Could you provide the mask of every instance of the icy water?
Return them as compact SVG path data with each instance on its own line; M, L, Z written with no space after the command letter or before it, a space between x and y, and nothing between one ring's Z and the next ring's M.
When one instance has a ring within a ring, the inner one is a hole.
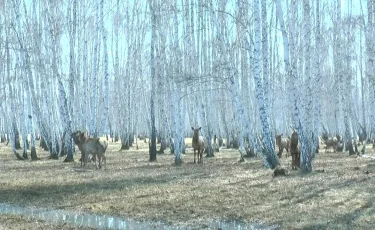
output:
M191 229L187 227L176 227L167 225L160 222L143 222L130 219L110 216L80 213L76 213L63 210L52 210L37 208L28 208L7 204L0 204L0 214L10 214L23 216L32 219L55 223L68 223L83 227L90 227L100 229L125 229L129 230L148 229L173 230L176 229ZM245 230L256 229L278 229L278 226L268 227L262 224L244 224L233 222L227 222L215 221L210 223L206 227L206 229L220 229L224 230L229 229Z

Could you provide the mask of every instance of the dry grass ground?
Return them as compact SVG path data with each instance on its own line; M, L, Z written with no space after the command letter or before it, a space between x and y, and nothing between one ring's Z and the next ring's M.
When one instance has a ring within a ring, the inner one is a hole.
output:
M272 170L264 168L260 159L251 159L243 163L238 163L239 155L237 151L223 150L213 158L203 158L204 164L193 164L193 151L189 149L183 158L184 162L181 166L174 166L174 157L168 153L157 156L158 162L149 163L147 145L141 141L139 145L140 149L119 152L120 144L111 142L107 151L107 170L95 170L92 162L87 170L80 170L79 155L75 156L77 163L64 163L60 160L47 160L48 153L38 149L39 161L17 161L8 146L0 145L0 203L9 203L26 206L33 206L129 217L140 220L163 221L169 224L194 226L200 228L212 220L234 220L242 222L252 222L259 221L269 225L278 224L283 229L375 229L374 185L375 159L360 157L349 157L347 153L320 153L313 162L314 172L304 175L297 171L293 171L286 177L272 177ZM16 217L9 218L2 216L0 227L4 227L4 223L16 224L26 220ZM282 164L290 169L291 158L281 158Z
M42 221L37 220L33 220L26 218L18 216L12 215L0 215L0 230L22 230L49 229L70 230L90 230L93 228L88 228L82 227L66 224L61 224L49 223Z

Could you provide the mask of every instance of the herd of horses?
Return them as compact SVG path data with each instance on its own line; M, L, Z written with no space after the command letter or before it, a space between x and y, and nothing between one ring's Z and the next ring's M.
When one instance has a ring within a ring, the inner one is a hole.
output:
M96 169L101 168L101 164L103 161L105 168L106 166L106 158L105 153L108 146L108 142L105 140L100 140L100 138L94 138L88 137L88 136L87 132L83 132L79 130L74 132L73 132L71 136L74 142L78 147L81 153L81 167L86 166L89 160L89 156L92 155L92 158L95 162ZM99 165L97 165L97 160L99 163Z
M280 159L282 156L283 150L286 150L286 157L288 157L288 153L290 153L292 157L292 169L296 169L299 165L300 159L300 146L298 142L298 134L294 129L291 137L283 137L283 135L276 135L275 140L276 138L276 144L279 150L277 154ZM342 152L344 148L344 143L341 136L337 135L329 138L327 134L323 134L319 139L319 144L318 142L317 150L321 146L319 145L324 144L325 153L327 153L328 149L333 149L333 152ZM357 135L355 139L350 140L351 145L356 147L359 145L363 144L366 137ZM375 148L375 141L372 147ZM368 143L372 141L367 140Z
M90 155L92 156L91 160L95 161L95 167L98 169L102 168L101 163L103 162L106 168L106 158L105 153L109 143L105 140L100 140L100 138L94 138L88 137L87 132L83 132L78 130L70 134L74 142L78 147L81 153L81 167L85 167L90 159ZM193 132L192 145L194 152L194 163L196 163L196 154L198 157L198 164L203 162L203 154L205 147L205 142L203 136L198 135L202 127L196 128L192 128ZM100 163L97 165L97 161Z
M87 132L83 132L78 130L78 131L73 132L71 136L74 142L78 147L81 153L81 167L86 166L89 160L89 156L92 155L92 160L95 161L95 165L97 169L101 168L102 161L106 167L106 158L105 153L108 146L108 141L104 140L100 140L100 138L94 138L88 137ZM298 134L294 128L290 137L283 137L283 134L275 136L277 146L279 150L277 155L280 159L284 150L286 150L286 158L290 154L292 157L292 169L295 170L299 167L300 163L301 147L298 138ZM192 147L194 152L194 163L196 163L196 154L198 158L197 162L198 164L203 163L203 153L205 149L205 141L203 136L199 135L201 127L196 128L192 127L191 128L193 131L192 143ZM318 139L320 139L319 143L322 142L325 146L325 150L332 148L335 153L339 148L342 148L343 143L339 135L330 138L326 135L324 135ZM96 163L99 162L99 165ZM355 142L358 143L359 141Z

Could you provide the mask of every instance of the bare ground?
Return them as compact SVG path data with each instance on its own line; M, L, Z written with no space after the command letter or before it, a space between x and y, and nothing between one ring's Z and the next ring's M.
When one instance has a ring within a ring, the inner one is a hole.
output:
M107 153L107 168L103 170L95 170L92 162L85 171L80 168L79 154L75 156L76 163L64 163L60 160L47 160L48 153L38 149L39 161L17 161L7 145L0 144L0 203L8 203L26 206L31 206L130 217L138 220L161 221L174 225L186 225L199 228L203 227L212 220L226 220L250 223L258 221L270 225L278 224L284 229L371 229L375 227L374 183L375 159L363 157L349 157L347 153L320 153L313 162L314 172L305 175L298 171L292 171L288 176L272 178L272 170L264 168L261 159L250 159L243 163L238 163L239 155L237 151L223 150L213 158L204 158L204 164L193 164L193 154L190 148L183 157L184 163L180 166L174 166L174 156L169 154L157 155L158 161L154 163L149 163L147 144L139 142L140 150L120 151L120 143L110 143ZM26 220L18 217L0 216L0 227L10 226ZM281 159L282 164L290 170L291 157ZM374 157L374 151L367 154Z

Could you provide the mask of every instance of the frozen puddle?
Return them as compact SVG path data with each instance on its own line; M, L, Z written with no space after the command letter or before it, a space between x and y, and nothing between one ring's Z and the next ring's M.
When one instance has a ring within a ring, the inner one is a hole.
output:
M28 208L7 204L0 204L0 214L10 214L23 216L32 219L55 223L67 223L83 227L90 227L100 229L125 229L129 230L148 229L159 229L163 230L176 229L190 229L187 227L178 227L170 226L160 222L149 222L137 221L130 219L110 216L89 214L79 214L63 210L52 210L37 208ZM232 222L225 222L215 221L208 224L206 229L220 229L224 230L229 229L245 230L256 229L278 229L278 226L268 227L262 224L243 224Z

